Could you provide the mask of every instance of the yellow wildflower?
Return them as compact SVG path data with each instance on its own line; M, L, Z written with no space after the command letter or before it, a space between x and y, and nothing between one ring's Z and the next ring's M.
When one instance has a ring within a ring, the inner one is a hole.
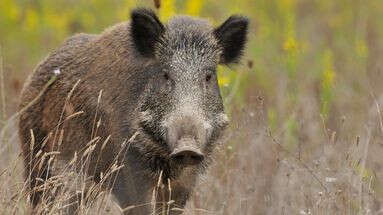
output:
M331 51L329 50L327 50L324 55L324 64L325 68L324 68L322 80L322 87L326 89L331 88L329 87L333 86L336 74L334 70L333 60L333 56Z
M24 26L27 31L33 31L36 27L38 23L38 15L34 9L28 8L26 11L25 21Z
M18 18L20 14L20 11L17 4L12 0L3 0L1 1L0 2L0 12L4 14L5 17L9 18L9 20L16 21Z
M188 0L186 7L186 13L193 16L198 16L202 7L203 3L203 0Z
M355 45L355 49L356 53L359 57L366 58L368 54L368 46L367 48L366 44L364 40L357 40Z
M161 20L166 21L172 16L175 14L175 9L174 4L175 0L162 0L161 2L161 6L159 10L159 16Z
M220 75L218 78L218 82L219 86L227 86L230 82L230 80L228 76L224 75Z
M295 53L298 52L299 48L299 46L297 40L293 37L288 37L284 43L283 45L283 49L287 52L291 53Z

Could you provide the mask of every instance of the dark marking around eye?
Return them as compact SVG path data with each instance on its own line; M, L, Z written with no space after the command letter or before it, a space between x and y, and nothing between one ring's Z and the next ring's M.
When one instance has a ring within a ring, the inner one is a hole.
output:
M211 78L212 75L211 74L207 74L206 77L206 82L209 82Z
M165 80L169 80L169 76L168 73L164 73L164 75L163 76Z

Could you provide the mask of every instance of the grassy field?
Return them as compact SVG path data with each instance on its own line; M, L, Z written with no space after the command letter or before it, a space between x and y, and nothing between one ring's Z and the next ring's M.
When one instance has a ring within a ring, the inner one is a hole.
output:
M156 9L163 22L176 13L205 17L217 25L225 20L229 15L237 13L248 16L251 22L248 48L240 65L219 68L218 74L227 112L230 116L231 126L225 138L225 143L216 154L216 159L207 174L203 176L185 210L185 214L383 214L383 83L383 2L378 0L239 0L235 1L225 0L162 0L160 9ZM99 33L106 27L128 19L129 10L138 6L154 7L153 1L145 0L135 1L37 0L33 1L17 0L0 0L0 7L0 129L0 214L25 214L29 209L25 196L22 163L16 125L18 97L24 81L38 63L68 36L78 32ZM107 193L97 198L97 203L90 208L84 207L83 214L119 214L119 209Z

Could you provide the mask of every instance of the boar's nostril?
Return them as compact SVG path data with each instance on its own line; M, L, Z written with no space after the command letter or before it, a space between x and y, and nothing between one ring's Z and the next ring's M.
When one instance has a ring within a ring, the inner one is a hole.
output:
M170 155L171 159L177 163L181 164L190 165L194 165L198 164L203 161L204 157L202 153L198 150L197 149L193 150L187 149L184 150L180 149L182 150L177 150Z
M183 161L185 157L183 154L180 154L172 156L172 159L178 162L183 162Z

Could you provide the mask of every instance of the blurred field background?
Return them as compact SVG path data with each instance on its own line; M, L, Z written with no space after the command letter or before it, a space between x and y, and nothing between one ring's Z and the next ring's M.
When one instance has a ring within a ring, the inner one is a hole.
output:
M0 0L0 104L1 133L0 142L0 214L23 214L28 210L22 192L23 185L20 152L14 117L17 110L18 97L24 81L38 63L67 37L79 32L100 33L109 26L128 19L130 10L138 6L147 6L155 9L163 22L176 14L187 14L206 18L216 25L221 24L230 14L242 14L248 16L251 22L248 47L240 66L219 67L219 82L224 97L226 109L231 119L231 128L213 166L200 182L187 207L186 214L383 214L383 125L382 121L383 91L383 1L377 0L219 0L161 0L159 10L151 0L124 1L120 0ZM114 204L110 203L112 209L108 213L119 214L113 210Z

